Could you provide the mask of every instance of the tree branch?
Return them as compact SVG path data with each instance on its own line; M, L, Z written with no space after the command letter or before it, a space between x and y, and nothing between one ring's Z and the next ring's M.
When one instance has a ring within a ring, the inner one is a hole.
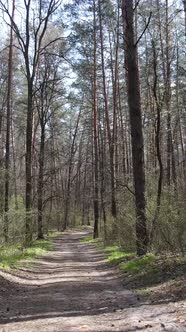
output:
M141 0L138 0L135 5L134 10L133 8L134 12L137 8Z
M148 20L145 27L143 31L137 40L134 46L136 47L143 36L149 25L151 20L152 14L152 12L150 12L150 14L148 18Z

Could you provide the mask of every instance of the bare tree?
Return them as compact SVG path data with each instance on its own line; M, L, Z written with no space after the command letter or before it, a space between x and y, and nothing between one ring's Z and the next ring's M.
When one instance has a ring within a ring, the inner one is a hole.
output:
M50 17L56 11L60 4L60 0L50 0L45 3L45 6L43 6L43 1L41 0L39 2L37 10L38 10L37 15L33 10L32 5L32 0L24 0L25 20L25 27L24 35L16 23L10 12L8 8L3 1L0 1L0 6L4 13L9 17L11 24L7 23L9 25L11 25L12 29L15 33L18 41L19 47L23 55L25 64L25 73L27 81L27 115L26 138L26 151L25 155L26 175L26 197L25 201L26 209L26 242L30 242L32 237L31 230L31 225L32 195L32 140L33 118L33 107L34 85L34 81L36 74L36 70L39 60L41 54L48 45L43 46L42 43L46 33ZM33 41L31 35L31 31L32 29ZM34 14L34 18L30 15ZM33 24L30 23L32 19ZM30 56L32 53L32 57Z

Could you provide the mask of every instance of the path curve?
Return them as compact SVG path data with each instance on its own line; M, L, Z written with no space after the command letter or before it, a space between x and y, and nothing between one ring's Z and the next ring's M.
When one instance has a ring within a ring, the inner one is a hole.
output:
M142 304L134 293L123 288L118 272L105 261L103 253L93 244L80 243L79 239L87 234L87 230L80 231L70 231L55 239L54 242L54 249L37 258L32 264L28 263L23 264L19 269L12 270L9 272L0 271L0 276L4 278L0 281L0 332L76 332L80 331L91 332L116 332L155 331L186 332L186 316L185 303L179 303L183 310L178 312L174 303L153 305Z

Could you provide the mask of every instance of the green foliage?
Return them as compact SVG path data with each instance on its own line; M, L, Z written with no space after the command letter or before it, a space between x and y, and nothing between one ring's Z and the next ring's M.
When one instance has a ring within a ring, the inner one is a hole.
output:
M117 245L114 245L110 246L106 246L104 249L105 252L108 260L111 262L116 264L123 259L131 257L135 255L133 253L125 252L118 246Z
M156 221L156 228L154 233L154 237L152 245L149 249L158 254L171 252L174 253L181 253L184 255L186 251L186 225L185 221L186 209L184 191L180 183L179 188L176 192L174 187L168 188L164 186L161 199L160 213ZM128 190L124 190L122 194L118 196L118 217L114 220L107 211L107 225L106 230L107 238L104 239L103 225L101 235L105 244L115 244L125 252L134 252L136 246L135 223L136 218L135 213L135 207L133 198ZM146 211L147 217L147 223L148 231L150 232L152 228L152 224L157 206L157 178L153 177L151 173L147 177L146 195L147 207ZM132 188L131 182L128 187Z
M25 240L25 208L23 199L24 198L20 195L17 196L17 201L15 200L15 196L12 196L10 200L10 205L9 210L7 214L8 220L8 243L13 245L16 244L23 244ZM37 211L33 209L30 212L31 218L31 222L30 226L32 234L36 234L37 228L36 220L37 216ZM4 227L5 213L3 212L1 216L0 225L0 245L4 245Z
M155 255L151 253L146 255L142 257L136 257L134 252L129 252L123 251L123 249L117 245L112 245L104 247L104 251L109 262L110 262L118 266L122 272L132 274L132 275L149 271L155 271L155 265L156 259Z
M61 209L55 209L49 212L47 211L43 213L44 228L47 234L49 229L50 232L51 229L56 229L60 230L62 226L63 219L64 217L63 212L61 212Z
M19 194L16 201L13 195L10 200L10 207L8 213L8 245L23 245L25 241L25 209L23 197ZM56 230L56 229L60 230L62 225L63 215L60 210L56 209L50 213L44 211L43 216L43 224L44 234L50 233L53 237L57 236L61 234L61 232L54 232L49 230ZM33 238L37 238L37 218L38 214L36 209L32 209L30 213L31 217L30 229L32 234ZM0 216L0 246L4 244L4 224L5 212Z
M0 267L3 268L8 268L13 266L21 260L26 259L31 259L38 255L42 254L44 251L53 249L52 248L52 243L48 240L35 240L37 241L33 241L30 247L24 248L19 245L6 246L2 246L0 249Z
M98 239L93 239L92 235L88 236L87 236L80 239L80 242L83 243L97 243L101 240L97 238Z
M52 231L54 232L50 231L48 234L48 238L54 238L63 234L65 232L56 231Z
M16 205L17 203L17 207L20 209L24 209L24 201L22 196L21 195L17 195L17 197L14 196L16 195L12 195L12 196L9 203L9 209L12 210L16 210Z
M79 209L75 209L72 211L70 211L69 216L70 226L78 228L76 227L79 227L81 224L82 226L82 215L81 211L77 210Z
M118 197L118 213L117 218L114 219L107 211L107 218L106 229L107 239L103 239L106 245L110 244L112 245L113 243L119 246L123 251L128 252L134 252L136 247L135 226L135 218L136 220L135 211L135 207L132 194L128 190L124 190ZM103 236L104 238L104 233Z
M123 262L119 264L119 269L120 267L121 271L130 273L134 274L142 271L151 268L155 260L155 256L152 254L147 254L146 256L135 258L127 262Z
M161 199L160 213L156 221L156 228L154 236L153 245L153 250L159 253L172 251L173 252L180 252L184 254L186 247L186 225L185 220L186 210L184 193L180 189L179 196L173 187L171 192L165 187ZM153 219L155 214L156 204L156 187L155 182L152 181L147 188L147 215L148 225L149 231L151 228L151 223Z

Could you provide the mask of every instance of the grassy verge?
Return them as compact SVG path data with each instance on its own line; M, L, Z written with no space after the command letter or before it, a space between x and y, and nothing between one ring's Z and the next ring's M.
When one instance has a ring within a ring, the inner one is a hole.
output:
M135 257L131 258L128 262L121 262L119 265L120 269L125 273L129 273L134 275L138 273L141 273L148 270L152 270L154 267L155 260L155 256L152 254L147 254L147 255L140 257Z
M85 237L84 237L80 239L80 242L83 243L96 243L97 244L101 242L101 240L99 238L95 239L93 239L92 235L90 235Z
M54 238L63 234L64 234L64 232L56 231L52 231L48 233L47 237L50 239L50 238Z
M184 257L168 254L165 256L157 256L152 253L150 253L142 257L138 257L133 253L124 251L117 245L103 246L103 242L99 239L93 240L91 236L89 236L81 239L81 242L94 243L103 249L108 261L117 266L123 274L123 283L125 288L133 289L142 297L148 301L156 302L167 301L177 301L186 299L186 256Z
M110 246L104 248L108 261L118 266L123 275L123 283L126 288L133 289L145 300L154 302L171 301L178 301L186 299L186 257L182 257L174 255L160 256L155 256L152 252L142 257L136 257L134 253L129 253L122 251L122 249L117 246Z
M12 267L21 260L23 259L27 259L28 260L33 258L38 255L42 254L44 251L53 249L52 248L52 242L48 240L37 240L32 242L32 243L29 247L25 248L22 247L18 245L10 246L6 246L0 247L0 268L8 268Z
M120 247L116 245L111 245L113 246L106 246L104 247L104 251L109 262L114 263L112 264L118 265L124 260L128 260L133 258L134 257L134 253L128 252L123 251Z
M114 246L106 246L104 247L104 251L106 255L108 261L118 266L120 270L121 271L126 274L127 274L132 277L133 276L138 274L142 275L144 271L151 270L154 268L155 259L155 255L151 254L148 254L144 256L140 257L136 257L135 253L131 252L126 252L122 250L123 249L116 245L112 245Z

